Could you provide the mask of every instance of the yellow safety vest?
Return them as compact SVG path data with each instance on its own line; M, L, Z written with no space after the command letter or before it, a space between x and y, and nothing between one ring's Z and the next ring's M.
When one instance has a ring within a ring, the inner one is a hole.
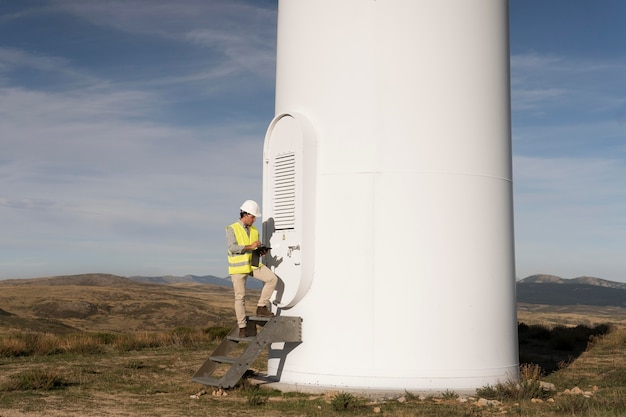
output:
M253 267L251 264L252 256L252 252L248 252L239 254L234 254L228 251L228 270L229 274L249 274L253 269L257 269L262 265L260 262L258 267ZM229 227L233 229L238 245L242 245L246 246L258 240L259 238L258 230L254 226L250 226L250 235L247 234L243 226L238 221L226 227Z

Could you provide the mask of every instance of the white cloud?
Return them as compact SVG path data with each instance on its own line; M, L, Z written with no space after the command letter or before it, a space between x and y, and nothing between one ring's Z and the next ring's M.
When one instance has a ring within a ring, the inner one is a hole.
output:
M29 52L24 50L4 47L0 46L0 76L12 72L20 72L26 70L30 71L33 70L43 74L53 75L62 79L64 84L72 83L75 87L87 85L94 85L100 81L91 75L73 68L70 62L65 58L61 57ZM0 85L9 85L9 77L5 75L0 81ZM7 101L11 98L3 98L3 102Z
M548 273L569 277L586 274L623 281L626 277L626 261L615 247L623 247L626 237L626 194L622 179L626 177L626 166L619 160L596 158L536 158L516 156L514 160L516 243L519 275L524 276L539 272Z
M18 277L21 270L30 270L30 275L64 273L70 268L77 273L96 270L123 274L168 273L216 273L223 270L223 227L234 219L240 202L249 197L260 199L262 135L266 126L235 121L208 126L180 127L159 123L152 114L158 114L159 98L153 95L137 91L93 89L49 93L6 87L0 94L7 99L0 101L0 226L0 254L1 278ZM172 266L173 259L185 265ZM112 259L109 266L102 259Z
M626 280L626 261L616 248L623 247L626 240L626 193L621 180L626 177L626 130L618 115L624 114L626 100L615 86L621 85L626 65L622 58L595 60L552 55L526 54L511 57L512 89L516 249L518 276L522 277L536 273L549 273L567 277L590 275L621 281Z
M271 31L275 25L275 11L260 7L252 2L244 2L229 0L186 0L175 2L164 0L112 0L105 2L86 2L82 0L60 0L54 3L57 10L69 12L99 25L110 26L122 31L170 36L182 34L194 29L208 26L224 28L229 28L232 33L242 32L246 33L249 29L267 26Z
M268 122L255 114L242 119L236 106L217 119L210 114L235 94L258 97L258 85L270 86L274 76L275 11L231 1L144 1L134 0L95 2L64 0L11 16L11 24L28 24L29 17L49 17L53 20L65 13L81 20L81 46L88 45L90 36L115 51L115 42L128 38L153 48L185 48L189 60L162 69L153 64L154 57L147 56L148 66L141 59L120 65L95 64L60 47L47 54L35 53L25 37L24 50L0 45L0 270L0 278L104 271L121 274L225 274L224 226L236 219L239 204L248 197L260 200L262 140ZM193 116L191 125L181 122L190 106L206 106L207 118ZM271 96L266 99L271 116Z
M241 67L249 71L258 71L266 77L273 77L275 64L275 52L273 43L269 46L264 38L260 38L251 33L247 36L235 35L231 32L226 32L209 29L202 29L189 32L186 37L196 43L213 48L218 48L222 50L224 54Z
M515 98L512 104L512 111L521 110L539 109L548 102L558 100L567 95L568 91L564 89L550 88L543 89L520 89L514 92Z
M50 71L73 72L68 65L67 60L59 57L51 57L43 55L32 54L25 51L13 48L0 47L0 70L6 71L15 67L27 67Z
M260 199L262 137L270 120L246 122L236 116L238 97L228 116L207 120L212 110L221 110L220 102L270 84L274 77L276 11L232 0L187 0L181 3L163 0L120 0L106 1L58 0L47 6L0 18L4 21L27 23L28 16L59 16L59 12L77 18L90 36L113 33L157 47L188 48L191 58L166 69L136 61L129 77L107 67L90 66L77 55L57 56L0 46L0 274L0 278L98 271L125 274L225 274L224 226L235 219L238 205L247 198ZM573 276L585 274L623 280L618 268L626 269L621 251L626 240L625 197L621 181L626 175L624 148L626 100L620 90L626 65L623 59L593 61L555 55L528 54L511 57L514 123L514 151L517 254L519 275L541 272ZM167 120L190 95L196 100L215 99L207 107L207 119L195 117L193 126ZM56 82L42 83L40 77L17 77L22 72L46 75ZM39 88L26 83L37 78Z
M555 158L527 157L515 156L514 161L514 169L515 181L523 184L520 190L520 197L531 198L541 201L550 200L560 202L564 205L577 206L573 203L594 205L598 202L609 202L613 204L626 205L626 192L621 179L626 177L626 167L621 161L602 158Z
M626 60L622 59L591 60L585 59L560 57L551 55L528 54L511 56L511 67L512 108L514 112L535 111L542 115L549 114L553 117L564 117L560 112L566 110L569 115L578 114L602 116L605 112L611 112L613 118L616 111L623 110L626 102L623 96L614 86L620 84L626 69Z
M182 42L186 42L205 47L213 53L223 54L216 70L201 71L186 75L191 79L205 79L207 73L212 74L225 72L229 74L237 70L253 71L263 78L270 79L274 77L276 11L250 3L219 0L186 0L182 2L175 2L160 0L122 0L102 2L69 1L65 0L55 4L58 9L73 14L94 24L113 28L120 31ZM207 62L215 63L208 57Z
M592 60L585 58L558 56L547 54L518 54L510 57L511 67L522 72L526 71L535 72L539 74L552 73L557 73L583 74L596 73L608 71L623 71L625 67L626 63L623 59L618 59Z

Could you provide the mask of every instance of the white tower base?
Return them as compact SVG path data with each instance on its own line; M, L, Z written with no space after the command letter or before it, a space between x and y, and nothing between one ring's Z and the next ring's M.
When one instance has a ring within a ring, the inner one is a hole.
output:
M275 301L286 315L303 317L301 345L272 346L268 369L280 382L298 388L391 392L398 391L470 390L518 377L518 361L514 257L509 88L508 5L505 0L279 0L276 117L267 131L264 158L264 235L273 249L269 263L284 284Z

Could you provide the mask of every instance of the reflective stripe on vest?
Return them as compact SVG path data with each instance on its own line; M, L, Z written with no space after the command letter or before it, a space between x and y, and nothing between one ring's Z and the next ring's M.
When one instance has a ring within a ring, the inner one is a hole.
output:
M248 252L240 254L234 254L228 251L228 271L230 275L235 274L247 274L258 268L251 266L252 252ZM243 226L238 222L236 222L227 227L233 228L238 245L247 246L259 239L258 231L254 226L250 226L250 237L246 232ZM259 267L262 265L259 262Z

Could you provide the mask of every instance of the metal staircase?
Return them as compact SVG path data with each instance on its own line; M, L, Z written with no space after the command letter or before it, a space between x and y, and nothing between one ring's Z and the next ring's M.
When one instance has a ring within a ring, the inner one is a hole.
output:
M235 386L264 348L274 342L301 342L301 317L280 316L271 317L249 316L247 322L247 333L249 337L239 338L239 329L236 325L216 348L209 357L193 376L191 381L221 388L231 388ZM228 355L233 351L240 347L240 343L248 344L238 357ZM262 326L261 331L257 333L257 326Z

